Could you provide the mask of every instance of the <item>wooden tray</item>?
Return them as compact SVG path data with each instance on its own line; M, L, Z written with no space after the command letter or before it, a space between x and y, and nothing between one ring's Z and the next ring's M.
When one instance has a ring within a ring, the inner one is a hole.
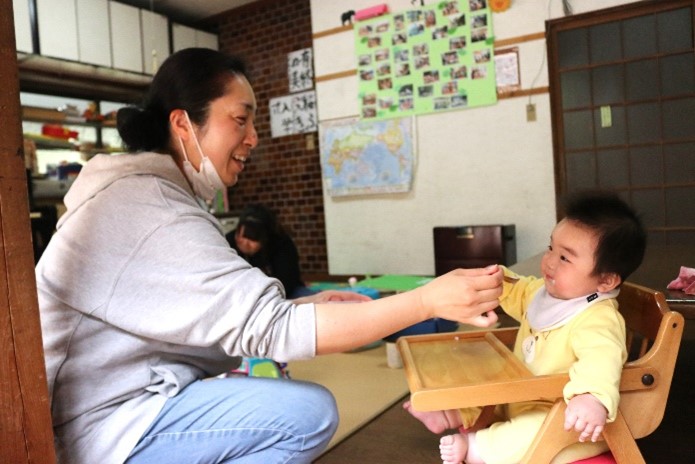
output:
M556 398L567 380L563 375L550 382L547 376L534 376L501 340L510 341L510 330L494 331L458 332L401 337L397 343L400 350L411 395L411 401L415 409L425 411L481 406L531 400L545 397ZM546 386L529 391L530 384Z

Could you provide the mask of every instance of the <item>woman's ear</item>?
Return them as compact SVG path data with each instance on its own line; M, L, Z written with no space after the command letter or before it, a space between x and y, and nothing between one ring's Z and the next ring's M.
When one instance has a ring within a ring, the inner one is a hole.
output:
M170 126L172 132L174 136L179 138L184 141L188 141L191 128L190 124L188 123L188 119L185 110L179 109L175 109L170 112L169 118Z
M618 287L621 283L621 277L616 273L602 273L599 278L599 282L598 289L599 292L607 292L612 290Z

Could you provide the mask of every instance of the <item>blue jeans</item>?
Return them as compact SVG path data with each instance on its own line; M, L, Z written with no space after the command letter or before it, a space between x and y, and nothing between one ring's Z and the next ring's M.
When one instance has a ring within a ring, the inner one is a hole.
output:
M328 390L316 384L283 379L235 377L194 382L176 396L168 400L160 413L132 451L127 461L128 464L177 463L193 464L230 463L310 463L324 450L337 428L338 416L335 400Z

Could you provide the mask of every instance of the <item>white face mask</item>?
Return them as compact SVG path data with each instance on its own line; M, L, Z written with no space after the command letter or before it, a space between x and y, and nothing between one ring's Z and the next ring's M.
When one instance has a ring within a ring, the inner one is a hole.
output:
M205 200L210 201L215 197L217 191L224 189L226 186L221 179L214 165L203 152L191 124L188 114L184 111L189 126L193 135L194 140L201 157L200 166L200 171L197 171L189 161L185 147L181 138L179 140L185 159L183 163L184 173L196 195Z

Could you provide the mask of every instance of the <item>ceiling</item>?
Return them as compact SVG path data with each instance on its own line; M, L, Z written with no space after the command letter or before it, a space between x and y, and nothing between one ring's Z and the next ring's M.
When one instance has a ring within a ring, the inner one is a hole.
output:
M143 9L152 10L158 13L162 14L175 21L190 25L224 12L244 5L257 0L118 0L119 2L129 4Z

